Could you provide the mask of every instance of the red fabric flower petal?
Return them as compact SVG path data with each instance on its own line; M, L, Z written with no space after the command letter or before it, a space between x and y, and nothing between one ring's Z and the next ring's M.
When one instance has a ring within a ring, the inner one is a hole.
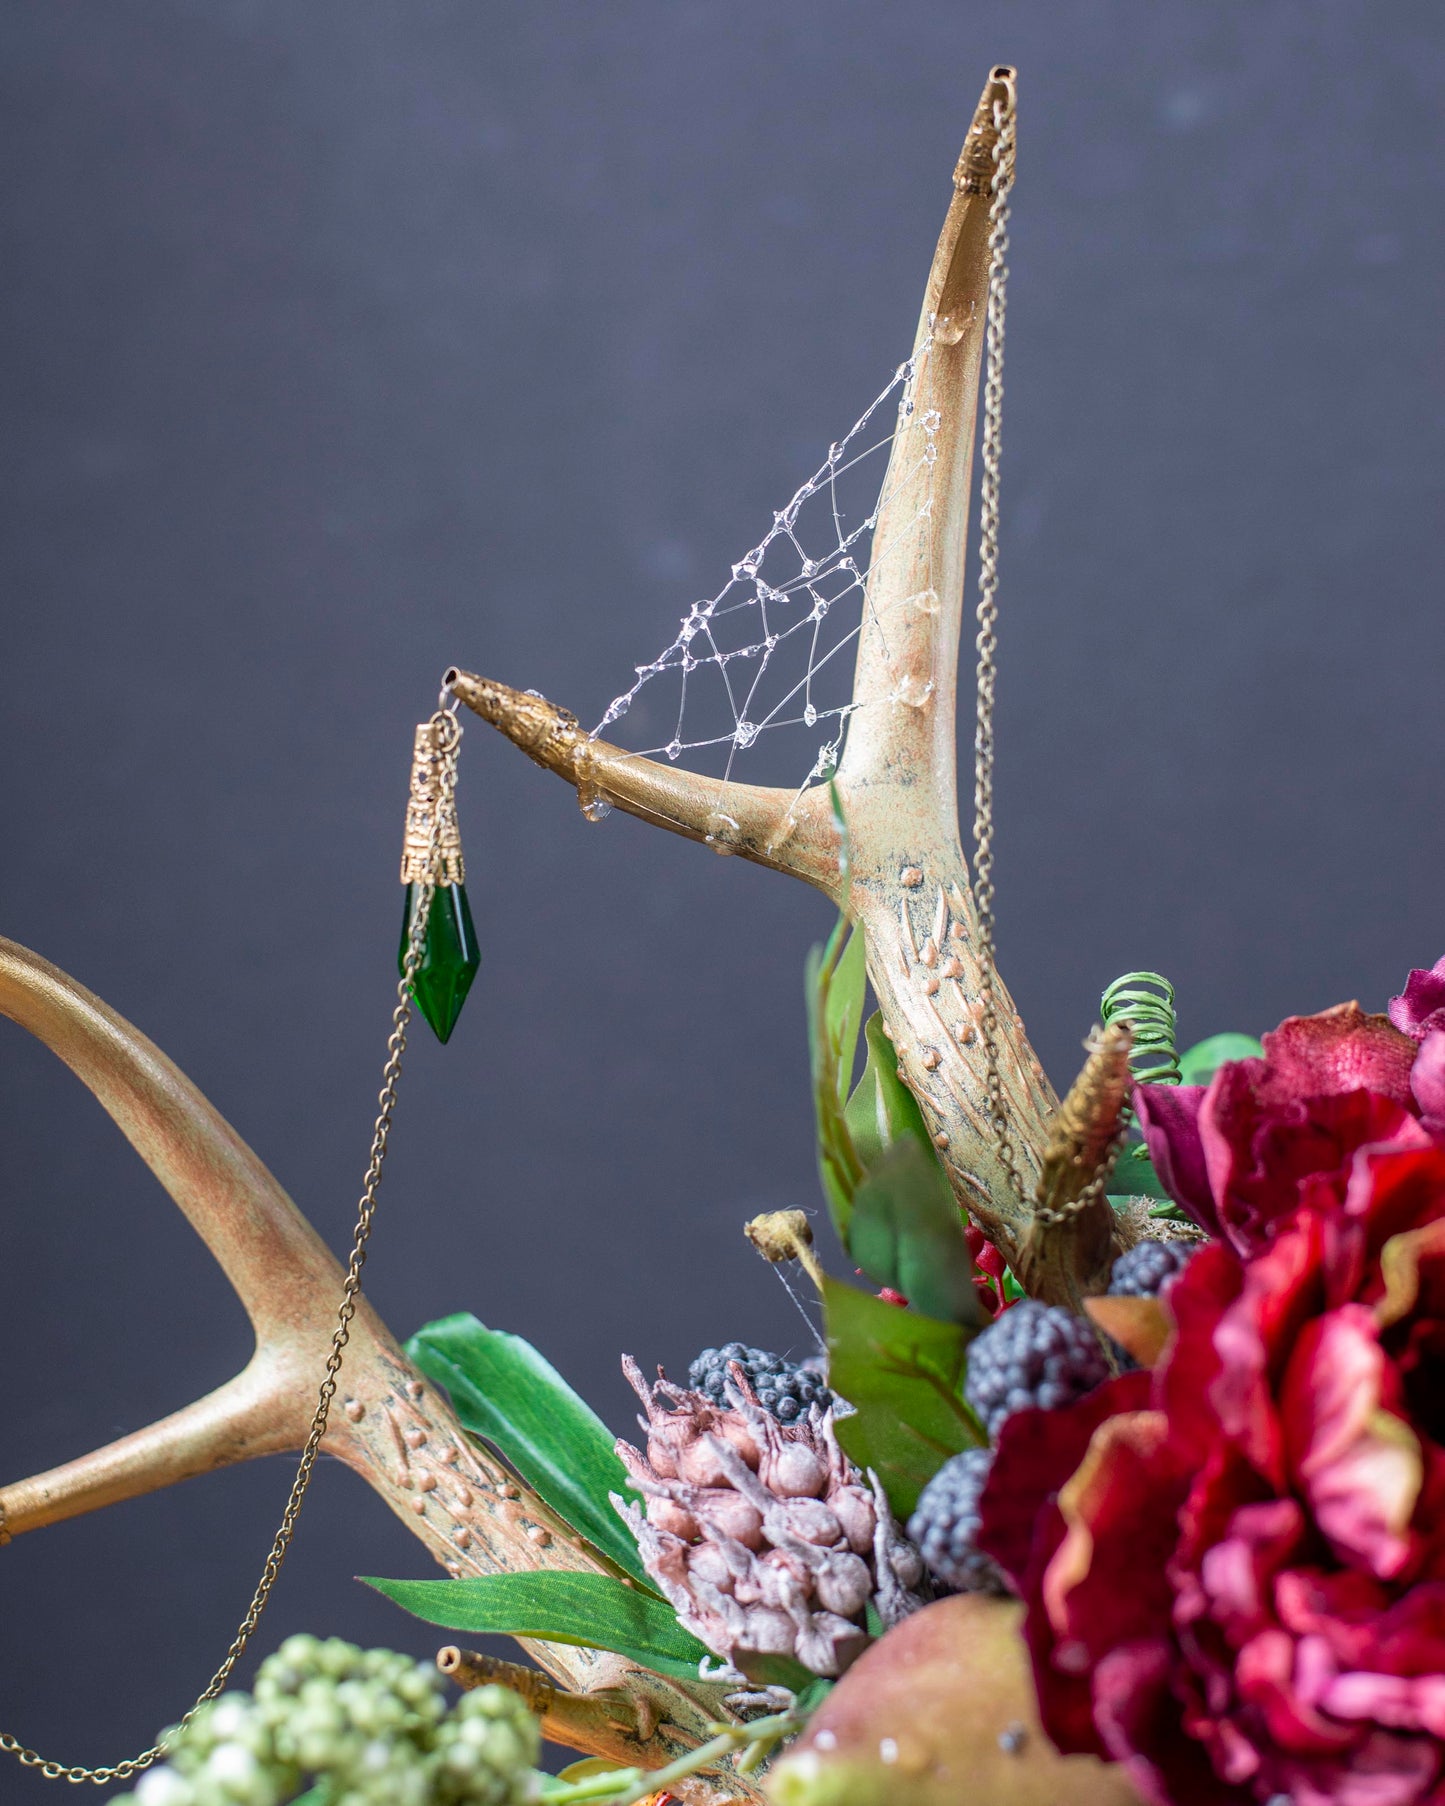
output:
M1415 1103L1428 1128L1438 1135L1445 1135L1445 1010L1441 1010L1441 1026L1433 1027L1422 1039L1411 1074L1411 1088Z
M1080 1465L1097 1426L1116 1412L1143 1409L1150 1400L1150 1374L1134 1370L1107 1382L1069 1406L1050 1411L1031 1409L1014 1412L1006 1419L999 1434L997 1455L979 1503L981 1524L976 1545L999 1565L1018 1590L1022 1590L1035 1548L1036 1521L1044 1505L1053 1498Z
M1214 1236L1222 1232L1204 1158L1198 1119L1206 1088L1199 1086L1141 1085L1133 1091L1134 1106L1149 1156L1167 1193L1196 1224Z
M1390 1021L1396 1028L1418 1040L1432 1030L1445 1026L1445 957L1430 969L1412 969L1403 992L1389 1001L1388 1012Z
M1445 960L1431 974L1415 974L1390 1022L1350 1006L1288 1022L1264 1041L1264 1057L1224 1066L1206 1092L1140 1087L1136 1107L1159 1172L1180 1204L1217 1233L1168 1289L1172 1333L1152 1374L1125 1375L1064 1412L1020 1414L1005 1426L982 1503L983 1545L1019 1584L1043 1724L1059 1746L1124 1761L1142 1798L1159 1806L1242 1806L1283 1796L1294 1806L1445 1806L1445 1015Z
M1293 1017L1262 1037L1265 1070L1259 1089L1260 1103L1267 1105L1288 1102L1299 1097L1335 1095L1366 1089L1404 1104L1409 1102L1409 1071L1415 1055L1410 1036L1395 1027L1387 1016L1365 1014L1356 1003L1349 1003L1307 1017Z

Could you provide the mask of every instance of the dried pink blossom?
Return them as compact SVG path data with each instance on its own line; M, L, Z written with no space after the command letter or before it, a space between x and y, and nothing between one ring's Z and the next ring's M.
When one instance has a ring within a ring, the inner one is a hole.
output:
M623 1366L645 1409L646 1454L621 1440L617 1450L646 1506L612 1500L635 1534L646 1569L685 1625L716 1655L745 1670L753 1656L790 1656L821 1676L838 1676L870 1641L865 1619L871 1603L886 1626L920 1605L921 1559L899 1531L875 1476L865 1477L846 1460L834 1435L832 1413L814 1406L807 1416L785 1425L761 1408L740 1366L730 1368L734 1403L728 1408L665 1381L650 1386L628 1358Z

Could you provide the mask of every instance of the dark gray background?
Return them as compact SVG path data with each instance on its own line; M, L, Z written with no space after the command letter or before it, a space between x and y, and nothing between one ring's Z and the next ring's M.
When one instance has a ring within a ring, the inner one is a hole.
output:
M906 352L954 158L988 66L1009 57L1023 70L1007 432L999 852L1003 963L1048 1067L1067 1080L1104 981L1136 964L1173 975L1187 1039L1358 996L1374 1005L1444 949L1440 547L1443 23L1435 5L679 3L10 0L0 17L4 157L0 929L60 962L153 1035L248 1137L336 1247L344 1244L373 1111L400 908L394 873L411 729L452 659L543 691L592 719L740 553ZM628 1419L617 1351L681 1366L702 1342L735 1336L797 1346L802 1326L737 1227L760 1207L815 1203L799 972L828 911L811 892L618 818L588 827L563 788L477 726L465 744L461 807L485 966L451 1047L416 1042L369 1282L397 1332L459 1307L531 1336L617 1426ZM248 1329L209 1258L91 1100L41 1048L0 1031L0 1346L7 1478L51 1464L178 1405L242 1364ZM210 1671L250 1590L289 1479L268 1462L22 1540L0 1554L1 1722L68 1760L116 1758L176 1713ZM322 1471L260 1648L300 1625L429 1652L440 1639L352 1585L354 1572L427 1573L423 1551L356 1480ZM0 1800L39 1799L40 1783L1 1771Z

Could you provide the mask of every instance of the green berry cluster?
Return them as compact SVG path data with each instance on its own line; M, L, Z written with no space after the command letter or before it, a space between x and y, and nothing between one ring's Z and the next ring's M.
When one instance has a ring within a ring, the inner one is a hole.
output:
M290 1637L258 1669L253 1693L227 1692L205 1705L169 1748L167 1764L152 1769L115 1806L284 1806L316 1787L315 1801L326 1806L524 1806L536 1797L533 1769L539 1749L538 1725L516 1694L492 1684L464 1694L449 1712L438 1673L388 1649L364 1651L344 1640Z

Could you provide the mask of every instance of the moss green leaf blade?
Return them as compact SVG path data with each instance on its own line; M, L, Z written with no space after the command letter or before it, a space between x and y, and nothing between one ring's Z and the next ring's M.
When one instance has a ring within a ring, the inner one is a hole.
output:
M464 1428L494 1445L535 1491L575 1529L626 1572L650 1586L632 1536L609 1502L611 1491L626 1495L630 1482L615 1452L613 1434L537 1350L520 1336L487 1328L469 1313L459 1313L424 1326L406 1345L409 1357L427 1377L447 1389Z
M851 1088L858 1038L862 1022L867 983L865 938L861 929L854 926L848 934L830 980L824 1012L824 1022L835 1052L838 1102L844 1104Z
M1144 1197L1161 1200L1167 1199L1168 1195L1159 1179L1147 1150L1142 1144L1132 1143L1122 1150L1109 1177L1109 1192L1111 1196L1123 1198Z
M424 1622L460 1632L504 1634L614 1651L660 1674L680 1679L697 1679L698 1662L709 1653L703 1644L679 1624L671 1607L654 1593L639 1591L607 1576L543 1570L447 1580L390 1580L364 1577L365 1583Z
M863 1172L844 1117L844 1105L850 1088L866 988L865 944L863 936L841 915L825 947L812 949L807 961L805 982L820 1178L837 1234L846 1242L853 1192Z
M824 1287L830 1386L855 1407L855 1415L839 1418L835 1427L842 1447L859 1466L876 1470L897 1516L906 1520L927 1481L950 1455L985 1443L983 1432L962 1394L970 1330L961 1325L940 1322L890 1304L854 1287L829 1278Z
M1220 1066L1233 1061L1261 1057L1263 1053L1262 1043L1256 1038L1242 1033L1226 1032L1208 1038L1194 1045L1179 1057L1183 1084L1190 1085L1208 1084Z
M870 1167L896 1142L914 1140L933 1157L932 1142L915 1096L897 1075L898 1053L885 1036L882 1013L876 1010L866 1023L864 1031L867 1051L865 1070L845 1109L845 1120L863 1167Z
M956 1200L931 1147L910 1139L894 1143L872 1164L855 1194L848 1250L869 1279L900 1292L924 1315L947 1322L983 1327L988 1318L973 1284L974 1270Z

